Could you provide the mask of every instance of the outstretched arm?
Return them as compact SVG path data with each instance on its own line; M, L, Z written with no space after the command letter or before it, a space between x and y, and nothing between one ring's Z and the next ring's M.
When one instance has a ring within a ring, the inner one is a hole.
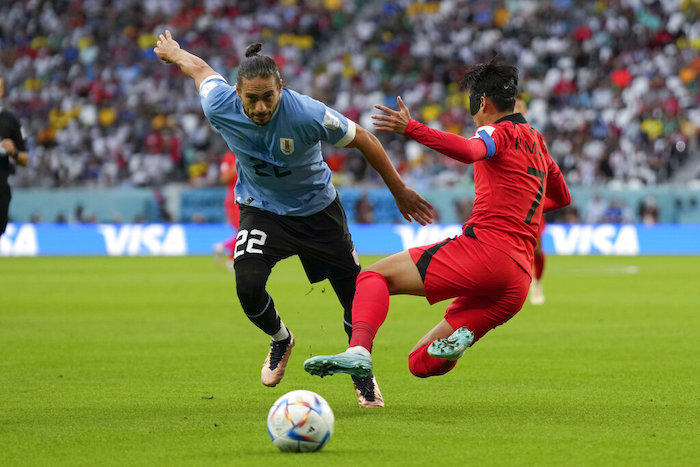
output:
M170 31L166 29L165 36L161 34L154 51L159 58L167 63L175 63L181 70L181 71L194 80L196 87L198 91L203 80L212 75L218 75L204 60L180 48L178 42L173 39Z
M410 222L412 218L422 225L425 225L432 222L433 214L433 207L416 192L412 189L406 186L403 180L392 164L382 145L374 135L357 124L355 138L346 147L358 149L369 163L381 176L394 197L397 206L404 218Z
M386 115L372 115L377 130L388 131L404 135L453 159L469 164L484 159L487 153L485 142L480 139L465 138L459 135L434 129L412 119L407 108L400 96L396 98L399 110L394 110L382 105L374 105Z

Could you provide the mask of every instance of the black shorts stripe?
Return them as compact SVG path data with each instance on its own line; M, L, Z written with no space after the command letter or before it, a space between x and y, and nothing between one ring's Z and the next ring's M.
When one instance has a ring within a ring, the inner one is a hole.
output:
M442 242L434 245L428 249L424 251L420 258L416 263L416 267L417 267L420 274L423 282L425 282L425 278L427 273L427 269L434 255L440 248L444 246L455 238L448 238Z

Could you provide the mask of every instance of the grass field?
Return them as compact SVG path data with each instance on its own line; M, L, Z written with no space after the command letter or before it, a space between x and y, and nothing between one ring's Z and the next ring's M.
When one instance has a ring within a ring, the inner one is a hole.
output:
M236 299L233 275L207 257L169 258L0 258L0 465L308 465L312 466L439 465L698 465L700 441L700 259L693 257L549 257L545 279L546 305L525 307L510 323L491 332L465 355L453 372L440 378L417 379L407 371L407 353L415 342L442 317L445 303L430 307L422 298L394 296L388 320L377 336L374 351L375 370L387 405L384 409L358 409L349 377L343 374L323 379L305 374L302 361L312 355L342 351L346 347L339 306L328 283L309 285L296 258L281 263L273 272L268 288L297 341L284 381L275 389L261 386L259 371L269 340L246 320ZM299 387L324 395L336 414L336 434L319 454L281 454L270 442L264 425L268 408L277 397Z

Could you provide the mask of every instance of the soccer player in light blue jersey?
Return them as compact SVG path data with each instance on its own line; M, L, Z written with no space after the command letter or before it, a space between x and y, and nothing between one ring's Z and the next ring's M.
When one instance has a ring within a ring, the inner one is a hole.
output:
M195 82L206 117L220 133L237 157L236 165L239 177L235 188L236 200L241 209L241 220L234 255L234 264L238 297L246 316L272 339L261 373L261 382L267 386L275 386L282 380L295 338L282 321L265 287L272 268L279 260L298 254L311 284L328 278L344 310L344 326L349 338L352 334L351 313L356 278L360 271L359 260L350 236L344 211L331 180L331 173L321 154L321 141L341 147L357 148L381 176L393 195L399 210L407 221L413 219L423 225L432 221L432 206L404 183L377 138L371 133L323 103L284 87L276 64L272 58L259 54L262 44L252 44L246 52L246 58L239 67L236 85L231 85L202 59L182 49L168 31L158 39L154 52L164 61L174 63ZM373 373L361 378L353 377L358 403L364 407L382 407L384 403Z

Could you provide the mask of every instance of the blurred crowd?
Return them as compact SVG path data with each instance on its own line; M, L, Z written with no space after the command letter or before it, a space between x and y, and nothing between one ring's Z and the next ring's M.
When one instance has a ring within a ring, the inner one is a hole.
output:
M250 1L108 0L25 0L0 3L0 74L6 78L8 93L2 104L12 109L24 124L30 149L30 167L15 174L14 186L49 187L86 186L157 186L174 181L209 187L218 183L218 161L227 148L203 117L194 85L175 66L162 64L152 52L158 34L169 28L183 47L198 55L233 83L237 66L248 43L263 41L263 52L276 58L286 85L321 100L370 129L374 103L396 106L396 95L401 95L416 119L445 130L470 136L474 129L467 98L456 84L468 67L499 54L520 68L522 94L528 103L527 119L546 136L550 151L571 185L656 184L670 181L691 153L698 151L700 130L700 0L619 0L615 1L525 0L368 1L314 0ZM470 185L471 169L395 135L380 135L391 157L408 182L418 189ZM380 185L358 152L326 147L326 156L339 185Z

